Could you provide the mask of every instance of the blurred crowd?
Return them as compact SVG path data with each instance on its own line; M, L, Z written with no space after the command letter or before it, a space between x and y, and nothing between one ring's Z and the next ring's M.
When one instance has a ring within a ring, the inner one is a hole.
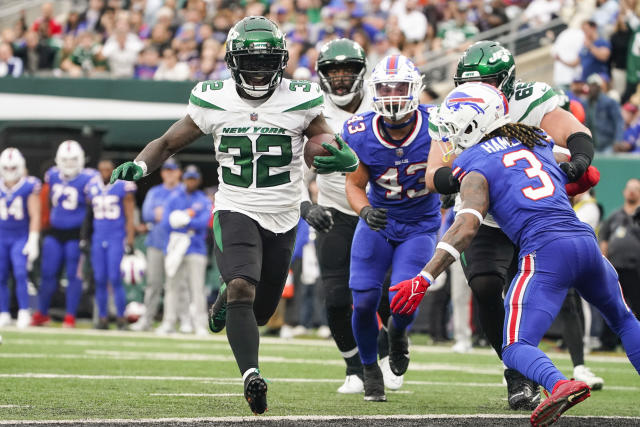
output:
M287 37L290 57L287 73L291 76L298 67L306 67L314 75L318 47L335 38L346 37L356 41L366 50L371 64L388 54L401 53L412 58L418 66L425 65L427 54L441 52L461 52L469 45L466 41L480 32L502 25L523 12L530 23L543 22L560 9L561 1L543 2L554 5L540 7L539 1L508 0L466 0L462 1L426 0L260 0L231 1L223 0L76 0L68 13L55 15L53 3L43 3L40 17L28 23L24 14L10 27L1 29L0 76L42 75L174 80L188 80L223 79L229 77L224 61L225 43L228 31L236 22L248 15L265 15L278 24Z
M555 40L552 50L554 61L554 84L564 89L569 98L578 100L584 108L584 122L592 131L597 152L621 152L640 153L640 118L638 107L640 103L640 93L637 88L640 81L640 3L636 0L597 0L594 12L587 18L561 32Z

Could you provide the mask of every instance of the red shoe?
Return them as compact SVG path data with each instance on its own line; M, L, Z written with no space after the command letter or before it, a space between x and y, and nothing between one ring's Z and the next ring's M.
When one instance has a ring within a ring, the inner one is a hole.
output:
M50 316L48 315L44 315L39 311L37 311L33 314L30 326L47 326L50 322Z
M566 411L578 403L581 402L590 396L590 387L585 383L580 381L570 380L561 380L556 385L551 395L540 404L533 412L530 419L532 427L544 427L553 424Z
M64 328L75 328L75 316L71 314L67 313L63 321L62 326Z

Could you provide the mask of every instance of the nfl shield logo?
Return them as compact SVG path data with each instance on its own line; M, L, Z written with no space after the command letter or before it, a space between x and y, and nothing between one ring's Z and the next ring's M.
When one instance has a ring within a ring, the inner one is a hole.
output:
M253 121L257 121L258 117L258 114L254 112L250 114L250 120Z
M397 148L395 151L397 156L399 157L403 157L404 153L403 148Z

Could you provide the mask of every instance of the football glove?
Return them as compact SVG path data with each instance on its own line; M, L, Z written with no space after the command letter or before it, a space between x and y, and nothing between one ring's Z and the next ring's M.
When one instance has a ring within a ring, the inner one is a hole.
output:
M179 229L184 227L189 224L191 220L191 216L189 214L186 210L176 210L171 212L169 216L169 220L170 226L174 229Z
M143 168L131 161L122 164L117 167L113 172L110 181L111 185L119 179L129 181L136 181L143 177L144 173Z
M600 179L600 173L598 169L594 166L589 166L585 173L575 182L571 182L565 185L566 193L571 197L584 192L597 185Z
M322 145L327 151L331 153L331 156L318 156L314 158L313 165L316 169L317 173L322 174L337 172L354 172L358 166L358 158L341 137L337 134L335 134L335 138L340 148L336 148L328 143L323 143Z
M333 227L333 219L330 210L326 208L316 204L315 205L308 201L303 201L300 208L302 217L310 226L319 231L327 233Z
M579 154L572 154L570 161L560 163L559 166L563 171L567 175L569 182L575 182L585 173L588 168L590 163L590 159L584 155Z
M385 228L387 224L387 208L374 208L370 206L365 206L360 212L360 217L364 220L371 230L378 231Z
M31 271L34 261L38 258L39 254L39 233L33 231L29 233L27 241L22 250L22 254L27 256L27 267L28 271Z
M397 292L390 304L390 308L394 314L410 315L415 312L423 298L427 289L432 283L432 281L423 275L418 275L412 279L403 281L389 288L389 292Z

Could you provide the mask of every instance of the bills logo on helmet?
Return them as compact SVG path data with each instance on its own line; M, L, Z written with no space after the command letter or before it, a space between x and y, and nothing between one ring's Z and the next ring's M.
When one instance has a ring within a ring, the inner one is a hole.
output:
M482 98L474 97L462 92L457 91L450 94L445 101L448 108L455 110L457 110L463 105L468 105L480 114L484 114L484 110L477 104L486 102Z

